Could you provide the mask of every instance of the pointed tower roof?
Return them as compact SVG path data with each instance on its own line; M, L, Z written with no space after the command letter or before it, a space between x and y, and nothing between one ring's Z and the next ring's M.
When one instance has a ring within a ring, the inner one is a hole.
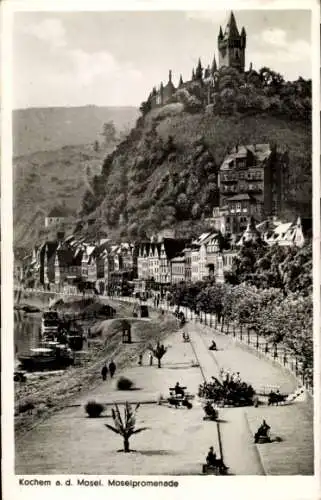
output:
M214 74L216 71L217 73L217 65L216 61L215 54L214 55L211 69L211 73Z
M239 37L239 33L234 15L233 11L231 11L229 19L225 29L224 37L230 38Z
M201 59L199 57L198 63L196 69L195 75L197 79L202 79L203 73L203 68L201 63Z
M180 73L179 86L183 85L184 81L183 83L182 75Z
M243 25L241 32L241 35L242 37L246 37L246 31Z
M220 26L219 34L218 37L219 39L223 39L224 36L223 35L222 27Z

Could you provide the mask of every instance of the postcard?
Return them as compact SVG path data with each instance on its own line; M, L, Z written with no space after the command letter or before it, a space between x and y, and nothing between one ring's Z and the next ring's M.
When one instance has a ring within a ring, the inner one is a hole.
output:
M70 498L166 495L180 497L211 491L216 498L246 498L315 499L320 495L320 315L320 7L316 1L298 2L117 2L12 2L2 5L2 284L3 490L5 499Z

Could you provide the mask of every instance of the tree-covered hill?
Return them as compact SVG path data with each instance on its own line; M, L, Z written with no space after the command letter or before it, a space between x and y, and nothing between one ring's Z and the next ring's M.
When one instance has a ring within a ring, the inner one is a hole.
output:
M236 144L275 143L289 150L289 164L284 196L284 216L292 218L299 214L307 216L311 214L312 187L311 172L311 128L306 121L290 121L283 117L264 115L219 115L203 110L193 113L186 111L181 103L172 103L159 110L153 110L141 119L125 141L104 161L100 175L95 176L92 191L88 190L83 198L83 216L92 213L97 216L97 224L113 230L120 226L123 233L135 237L145 230L150 232L173 225L180 229L183 224L191 230L203 218L211 215L212 208L218 204L218 193L217 176L220 165L229 149Z

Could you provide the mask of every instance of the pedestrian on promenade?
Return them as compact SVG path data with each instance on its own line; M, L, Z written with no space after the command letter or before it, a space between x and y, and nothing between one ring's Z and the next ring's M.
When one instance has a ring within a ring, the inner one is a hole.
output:
M101 371L101 373L103 381L105 381L107 379L108 369L106 363L105 363Z
M143 353L140 353L139 358L138 365L142 366L143 362Z
M116 365L112 359L109 365L109 370L111 378L113 378L114 375L116 370Z

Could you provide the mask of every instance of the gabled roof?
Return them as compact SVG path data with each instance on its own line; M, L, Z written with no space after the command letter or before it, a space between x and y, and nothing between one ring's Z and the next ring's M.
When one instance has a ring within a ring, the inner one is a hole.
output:
M212 233L210 232L205 232L207 233L202 233L199 237L192 241L192 245L194 246L198 246L202 244L205 239L209 237Z
M230 163L234 161L237 158L247 158L248 154L252 155L261 163L268 158L271 154L271 149L270 144L253 144L251 145L240 145L236 148L237 147L233 148L232 152L227 155L224 160L220 168L221 170L225 170L229 169Z

